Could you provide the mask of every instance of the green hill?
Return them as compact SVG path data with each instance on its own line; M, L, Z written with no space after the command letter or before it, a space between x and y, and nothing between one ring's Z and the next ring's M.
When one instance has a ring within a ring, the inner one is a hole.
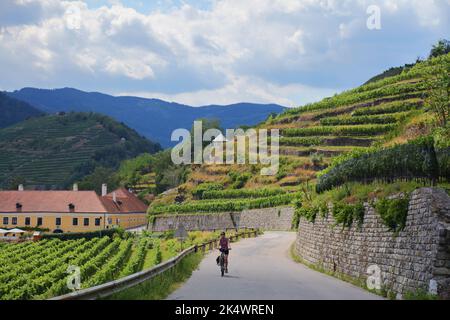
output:
M68 113L70 114L53 115L34 118L0 130L0 187L9 189L18 183L23 183L29 188L64 188L88 174L92 173L96 167L117 168L122 160L134 157L144 152L153 153L159 151L160 146L140 136L133 130L121 124L106 116L90 113Z
M312 104L289 110L261 124L259 128L280 129L280 170L276 176L264 177L259 175L259 166L195 166L184 185L175 192L160 196L152 204L149 212L157 214L163 213L240 210L246 208L270 207L289 203L296 197L295 193L308 186L315 185L320 172L351 155L389 147L395 144L404 144L423 136L430 136L436 129L436 116L425 103L430 91L429 83L425 81L440 68L450 74L450 54L439 57L418 63L412 67L404 69L400 74L383 78ZM448 165L440 171L448 172L449 149L444 149L439 156L442 166ZM283 189L289 196L274 193L273 189ZM449 137L448 125L442 132L444 137ZM174 205L177 199L184 199L184 205ZM198 196L200 190L206 190L206 197ZM367 181L375 179L368 174ZM246 197L248 190L252 190L251 194Z
M6 127L22 121L32 117L43 115L43 113L37 109L25 102L20 101L10 97L4 93L0 92L0 115L1 113L0 122L0 128Z

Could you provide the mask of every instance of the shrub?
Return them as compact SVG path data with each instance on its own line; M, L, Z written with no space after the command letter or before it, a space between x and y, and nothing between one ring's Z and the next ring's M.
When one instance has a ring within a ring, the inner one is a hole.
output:
M324 138L314 137L308 137L304 138L300 137L280 137L280 141L279 142L280 146L305 146L307 147L312 146L316 146L320 145L324 142Z
M336 224L342 224L344 228L345 227L351 227L351 226L353 222L353 208L349 205L342 203L335 203L333 206L332 214L336 222Z
M275 189L256 189L255 190L251 189L226 190L208 191L204 191L202 199L226 199L249 198L259 198L273 196L286 193L285 191L279 188Z
M300 218L305 218L309 222L314 223L318 215L323 218L327 218L328 214L328 206L326 202L323 202L318 205L312 204L303 193L304 204L301 199L294 200L293 204L295 208L295 211L292 222L292 229L298 229Z
M202 199L203 197L203 193L208 191L212 191L223 190L224 186L222 184L218 183L203 183L199 185L192 191L192 195L197 199Z
M355 116L351 117L347 116L343 117L334 117L322 119L319 123L324 126L349 125L377 124L390 124L395 123L402 119L406 114L402 114L400 115L373 115Z
M155 259L155 263L153 264L157 265L161 263L162 261L162 254L161 249L159 244L158 244L155 249L156 250Z
M353 116L367 116L371 115L390 114L394 113L405 112L415 110L423 106L423 102L420 100L415 100L413 101L405 101L395 102L381 106L372 107L368 108L362 108L357 110L353 112Z
M396 124L378 125L373 124L371 125L345 126L322 126L303 128L292 128L283 130L283 135L287 137L292 137L323 136L361 136L383 134L388 132L396 128Z
M247 182L252 176L250 173L241 173L231 172L230 171L229 176L233 182L231 186L231 188L236 189L240 189L244 187Z
M384 223L388 227L390 231L396 232L396 233L404 229L406 222L408 211L409 202L409 198L397 198L395 199L382 199L378 201L376 205L376 209Z
M291 224L291 229L294 230L298 230L300 219L300 215L298 211L296 210L293 216Z
M112 237L116 234L120 236L122 234L122 230L115 228L111 229L110 229L88 232L73 233L51 234L43 234L42 238L45 239L50 239L69 240L73 240L85 238L86 239L101 238L105 236Z
M313 153L310 157L312 164L316 167L320 166L323 162L323 155L317 152L315 153Z

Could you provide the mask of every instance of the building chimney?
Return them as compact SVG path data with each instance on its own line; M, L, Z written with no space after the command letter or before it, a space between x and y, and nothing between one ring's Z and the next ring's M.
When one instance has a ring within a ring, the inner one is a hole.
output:
M117 201L116 192L113 192L113 202L116 203L117 203Z
M73 191L78 191L78 185L76 182L73 186Z
M24 191L24 187L23 184L20 184L18 187L18 191Z
M102 197L106 196L107 194L107 184L102 184Z

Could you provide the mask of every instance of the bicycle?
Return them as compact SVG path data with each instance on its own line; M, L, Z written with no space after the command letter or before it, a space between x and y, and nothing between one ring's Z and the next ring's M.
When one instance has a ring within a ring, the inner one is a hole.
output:
M218 264L220 267L221 272L221 276L224 277L225 271L225 253L222 251L221 250L221 254L218 259ZM230 248L229 250L231 250Z

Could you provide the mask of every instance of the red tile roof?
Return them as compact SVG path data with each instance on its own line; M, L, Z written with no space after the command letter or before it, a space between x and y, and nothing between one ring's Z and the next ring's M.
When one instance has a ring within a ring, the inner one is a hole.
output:
M114 203L112 193L104 197L100 197L93 191L0 191L0 213L28 212L30 213L35 212L50 213L54 212L61 213L70 213L69 203L75 206L73 212L86 213L125 213L146 212L147 206L135 196L125 189L120 189L116 191L117 203ZM17 208L16 204L22 205L21 210Z
M104 197L101 197L103 204L109 213L129 212L127 213L146 212L148 207L138 198L135 195L124 188L121 188L111 193L110 193ZM113 201L114 193L116 194L116 202Z

